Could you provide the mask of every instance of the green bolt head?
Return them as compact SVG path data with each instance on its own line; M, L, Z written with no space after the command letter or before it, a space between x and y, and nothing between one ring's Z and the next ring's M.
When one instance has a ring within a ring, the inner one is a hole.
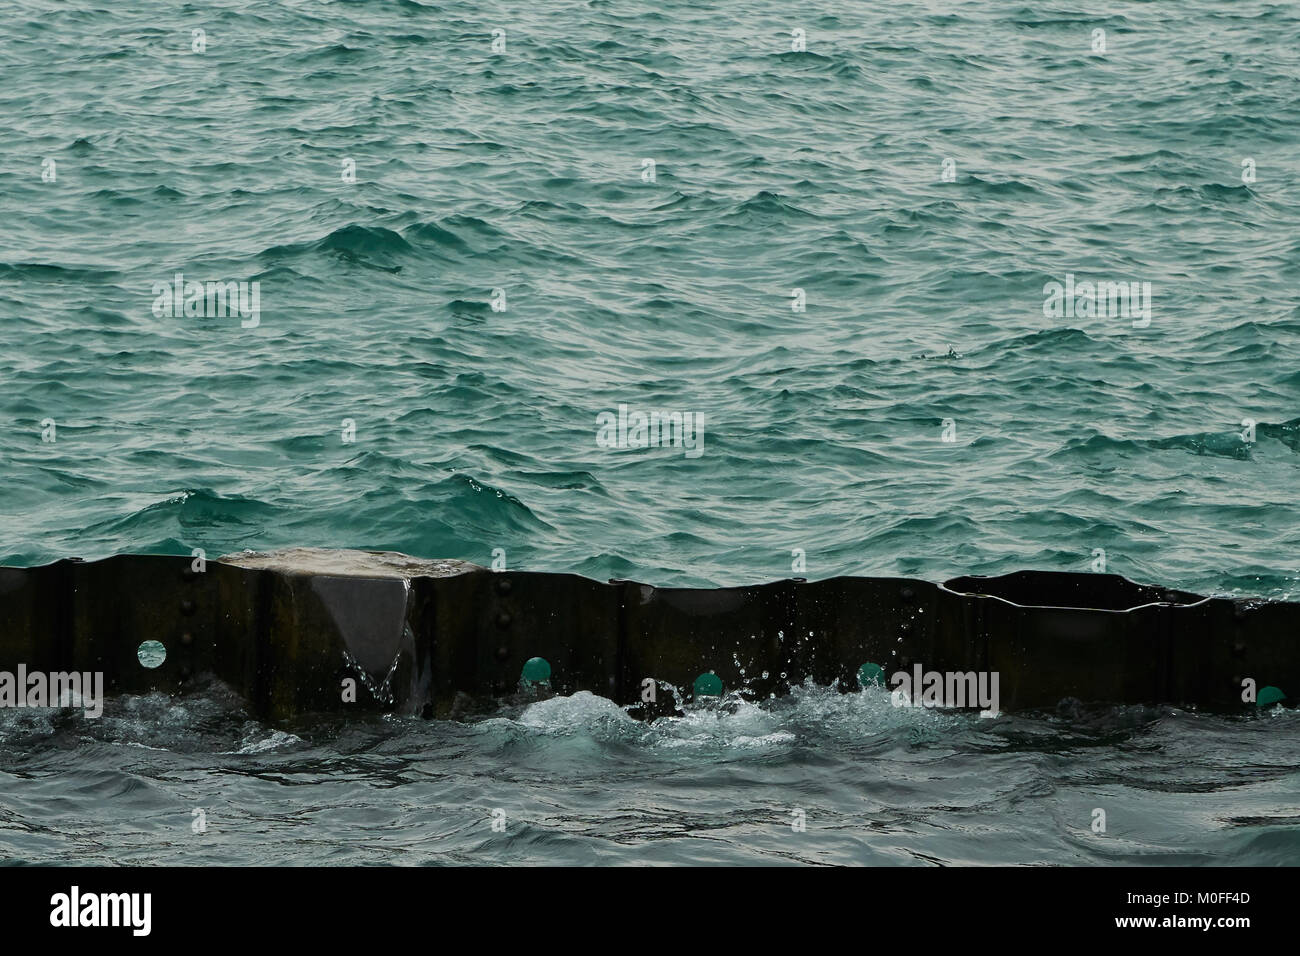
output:
M713 671L700 674L694 681L693 688L695 697L708 696L721 697L723 690L723 685L721 680Z
M543 683L550 680L552 672L551 665L544 658L534 657L525 662L522 671L521 678L524 682L533 683Z
M868 662L861 665L857 673L859 684L862 688L872 685L886 687L886 682L883 668L876 664Z
M1286 699L1286 695L1276 686L1268 685L1259 690L1255 702L1258 707L1265 707L1279 702Z

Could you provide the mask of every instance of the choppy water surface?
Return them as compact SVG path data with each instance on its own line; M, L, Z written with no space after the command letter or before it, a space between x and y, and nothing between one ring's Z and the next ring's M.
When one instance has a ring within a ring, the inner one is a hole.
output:
M1290 3L865 3L497 2L75 3L5 0L0 34L0 562L24 564L133 551L218 553L293 545L380 548L487 563L500 547L510 566L675 583L743 583L790 575L792 549L806 552L808 578L850 573L945 577L1028 567L1085 570L1102 549L1113 572L1207 593L1292 596L1300 573L1300 165L1300 8ZM14 859L365 861L381 860L1282 861L1294 846L1293 718L1231 719L1146 712L977 721L889 710L868 698L810 695L646 728L581 699L471 726L401 721L288 730L247 723L221 698L119 701L101 723L6 714L0 784L0 840ZM596 416L622 405L703 415L704 454L597 447ZM1111 316L1045 317L1043 285L1067 276L1153 285L1150 325ZM260 319L154 315L154 283L188 279L260 283ZM208 835L189 834L190 809L210 807ZM1095 806L1110 813L1104 841L1085 829ZM806 835L779 822L794 806L807 810ZM491 807L512 821L504 835L483 830Z
M729 703L649 725L630 718L610 702L585 693L540 702L474 724L397 718L273 729L248 720L235 704L214 692L179 704L161 697L119 699L99 721L32 712L0 714L0 753L6 778L0 849L10 860L80 863L752 863L989 864L993 863L1292 864L1300 843L1295 712L1229 719L1162 710L1064 710L1060 715L985 719L894 707L881 689L849 694L813 687L772 703ZM1106 833L1091 830L1098 807L1106 812ZM202 809L205 832L195 833L196 809Z

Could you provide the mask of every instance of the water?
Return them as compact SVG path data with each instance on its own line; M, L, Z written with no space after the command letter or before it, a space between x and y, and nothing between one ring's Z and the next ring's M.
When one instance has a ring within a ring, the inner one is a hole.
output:
M1087 570L1104 550L1109 571L1205 593L1293 597L1299 576L1300 322L1299 9L1287 3L1046 3L730 4L327 2L109 5L8 0L0 24L0 330L0 561L17 565L130 551L219 553L293 545L377 548L487 563L502 548L509 567L683 584L738 584L789 576L797 548L812 579L847 573L944 577L1032 568ZM592 700L471 725L394 721L287 729L254 724L216 689L183 702L123 699L99 722L18 714L0 728L0 844L13 859L363 861L485 860L1140 861L1282 862L1293 849L1297 793L1290 716L1244 719L1137 711L1008 717L991 722L887 710L855 696L807 695L665 726L629 725ZM597 415L621 406L702 414L705 451L598 448ZM1152 283L1151 318L1044 316L1045 284L1077 279ZM259 319L154 315L154 283L187 279L260 283ZM1086 829L1096 806L1110 809L1106 839ZM193 808L209 807L207 836L189 833ZM494 806L511 822L505 835L483 830ZM790 832L790 808L807 810L808 833Z
M0 738L6 780L0 850L9 861L198 864L665 863L838 864L1291 864L1300 845L1295 767L1300 758L1294 711L1231 719L1136 708L990 720L893 707L883 690L849 694L811 687L772 704L733 703L734 713L705 709L649 725L631 719L610 702L583 692L471 724L398 718L273 729L248 720L234 703L215 693L177 703L161 697L116 700L100 720L5 711ZM1105 810L1106 833L1093 833L1096 809Z

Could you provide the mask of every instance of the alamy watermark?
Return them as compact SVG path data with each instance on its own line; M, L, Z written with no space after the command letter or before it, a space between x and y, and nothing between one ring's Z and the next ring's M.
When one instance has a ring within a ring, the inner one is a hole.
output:
M890 679L892 704L897 707L915 707L969 709L980 708L980 717L992 717L999 713L999 672L951 672L925 671L921 663L915 663L911 672L897 671Z
M57 707L82 708L87 718L98 718L103 714L103 672L56 672L28 671L25 664L19 664L16 672L0 671L0 707L17 708L38 708Z
M629 409L626 404L619 404L617 413L605 410L597 415L596 445L602 448L637 449L665 447L681 447L686 458L699 458L704 452L704 435L703 414L698 412L658 411L643 412Z
M1066 273L1065 282L1050 281L1044 285L1043 316L1050 318L1095 317L1100 318L1130 318L1133 328L1145 328L1150 325L1152 310L1152 286L1150 282L1126 281L1076 281L1074 273Z
M154 316L160 318L241 318L241 328L250 329L260 326L260 281L208 281L186 280L182 272L177 272L171 284L161 280L153 282L152 293L155 297L152 308Z
M151 931L152 894L148 892L100 893L82 892L78 885L72 885L68 893L56 893L50 898L51 911L49 919L50 926L58 928L97 927L121 927L131 929L134 936L148 936Z

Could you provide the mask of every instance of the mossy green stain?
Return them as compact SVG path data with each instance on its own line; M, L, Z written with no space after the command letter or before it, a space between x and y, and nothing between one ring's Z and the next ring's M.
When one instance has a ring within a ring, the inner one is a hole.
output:
M860 686L864 688L870 685L874 685L882 687L886 686L885 674L883 668L876 664L868 662L861 665L858 670L857 675Z
M552 672L551 665L542 657L533 657L524 664L521 675L522 681L533 683L543 683L550 680Z
M700 674L694 681L693 688L695 696L722 696L723 686L721 679L712 671Z
M1256 698L1256 705L1260 707L1268 706L1279 702L1287 698L1281 689L1275 686L1269 685L1260 689Z

